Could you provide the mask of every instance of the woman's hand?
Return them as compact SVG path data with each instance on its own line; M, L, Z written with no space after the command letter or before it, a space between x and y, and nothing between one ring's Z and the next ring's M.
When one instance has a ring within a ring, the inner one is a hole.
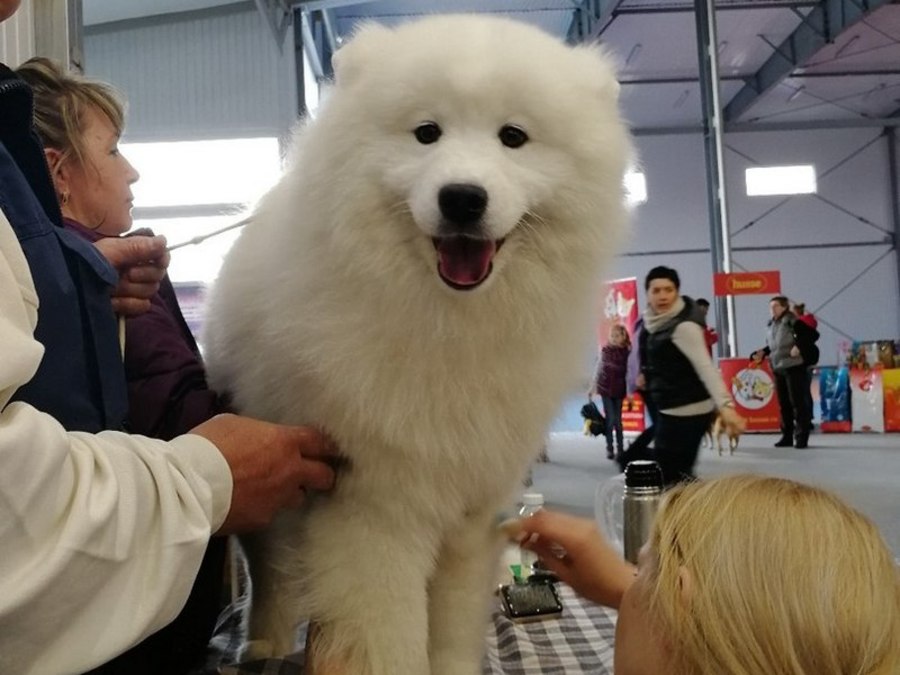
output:
M521 546L537 553L544 567L554 573L563 581L571 586L578 594L595 602L617 609L624 593L634 580L636 568L625 561L602 536L592 520L547 510L542 510L534 515L521 521L521 530L518 536Z
M747 424L746 419L741 416L733 407L721 407L719 412L727 433L731 435L738 435L744 432Z

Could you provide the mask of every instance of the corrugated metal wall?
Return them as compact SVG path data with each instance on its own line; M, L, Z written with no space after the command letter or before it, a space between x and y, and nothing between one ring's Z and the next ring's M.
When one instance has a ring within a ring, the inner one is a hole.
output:
M16 14L0 24L0 61L13 69L29 58L34 55L34 41L33 14L30 2L23 2Z
M86 28L84 38L86 74L112 83L122 90L129 102L126 138L130 141L241 137L263 135L285 136L295 120L296 99L292 41L289 31L283 52L279 51L267 24L250 2L215 9L128 21Z

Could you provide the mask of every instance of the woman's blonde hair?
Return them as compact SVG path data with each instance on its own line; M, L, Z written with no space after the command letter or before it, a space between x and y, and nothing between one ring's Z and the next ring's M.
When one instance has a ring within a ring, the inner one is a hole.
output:
M125 105L121 96L111 85L66 72L54 61L39 56L27 61L16 70L17 74L28 83L34 93L34 121L36 130L45 147L60 151L59 165L74 156L81 166L85 166L84 119L85 111L93 108L106 115L120 137L124 129ZM55 171L58 166L52 166L50 171Z
M782 479L743 475L690 484L673 489L664 500L650 541L657 563L648 580L646 601L673 649L673 672L682 675L897 675L900 671L900 573L877 529L868 519L824 490Z

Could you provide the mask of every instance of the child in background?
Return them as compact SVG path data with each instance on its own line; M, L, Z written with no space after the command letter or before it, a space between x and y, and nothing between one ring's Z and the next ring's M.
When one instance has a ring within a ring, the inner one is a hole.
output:
M606 420L606 431L607 457L612 460L623 451L622 405L626 394L626 374L628 357L631 350L631 344L626 328L620 324L614 324L610 330L609 343L602 348L594 381L594 386L590 394L597 394L601 396ZM615 454L613 448L613 434L615 434L616 449Z

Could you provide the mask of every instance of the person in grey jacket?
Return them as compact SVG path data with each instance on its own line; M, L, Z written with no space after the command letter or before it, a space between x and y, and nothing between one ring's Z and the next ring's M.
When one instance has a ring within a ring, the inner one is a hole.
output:
M769 303L771 318L768 324L765 348L754 351L751 357L755 363L760 363L764 357L768 357L774 374L781 419L781 438L775 443L775 447L786 447L807 448L811 422L811 413L804 390L807 386L806 367L795 339L795 325L799 320L789 309L789 300L783 296L774 296Z

